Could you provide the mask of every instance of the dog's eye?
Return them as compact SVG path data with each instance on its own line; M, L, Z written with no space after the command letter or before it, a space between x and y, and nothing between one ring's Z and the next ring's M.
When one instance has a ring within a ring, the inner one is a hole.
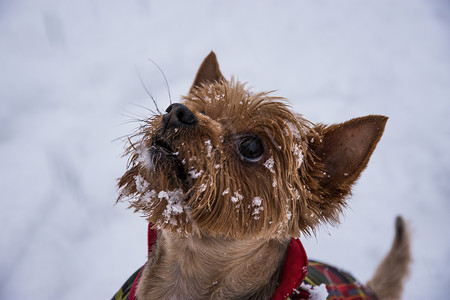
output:
M255 162L259 161L262 157L264 152L264 147L262 141L258 136L252 135L250 136L246 136L240 139L239 142L238 146L240 154L242 155L243 159L249 162Z

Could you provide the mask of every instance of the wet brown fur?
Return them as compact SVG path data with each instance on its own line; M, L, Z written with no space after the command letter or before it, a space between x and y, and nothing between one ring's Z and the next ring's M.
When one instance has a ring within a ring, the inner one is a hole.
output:
M284 259L289 238L312 233L319 223L337 223L352 186L365 167L383 132L387 119L383 116L368 116L333 125L313 124L291 110L286 100L266 92L256 93L246 89L245 85L234 79L227 81L221 73L215 55L212 51L201 65L189 93L182 102L195 116L197 123L191 127L165 128L162 114L149 117L132 138L126 154L130 157L128 170L119 181L120 192L119 200L128 201L131 208L147 217L160 231L158 242L150 257L138 287L138 299L213 299L256 299L270 298L275 288ZM245 135L258 135L264 144L264 156L258 162L248 162L239 154L238 141ZM162 141L169 146L173 153L158 152L148 155L149 149L159 149L155 145ZM270 264L260 263L269 257Z

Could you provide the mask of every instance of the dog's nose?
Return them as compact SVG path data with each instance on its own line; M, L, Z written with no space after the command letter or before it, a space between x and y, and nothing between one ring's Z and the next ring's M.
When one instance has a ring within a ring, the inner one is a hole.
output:
M171 104L166 110L166 114L163 116L162 121L166 128L170 128L175 127L175 128L184 127L188 127L195 126L197 122L197 119L192 111L189 110L189 108L182 104L177 103L175 104Z

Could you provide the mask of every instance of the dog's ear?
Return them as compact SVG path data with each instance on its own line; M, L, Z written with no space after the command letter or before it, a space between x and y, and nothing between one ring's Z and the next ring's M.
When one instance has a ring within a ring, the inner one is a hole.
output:
M220 70L218 62L215 54L212 50L209 55L204 59L198 70L194 81L190 89L191 94L196 88L201 86L206 83L210 82L211 83L224 80L224 78Z
M322 169L314 172L319 178L315 177L319 184L318 187L322 195L329 198L343 198L349 193L352 186L366 167L370 157L382 135L388 118L384 116L371 115L364 117L358 118L339 124L335 124L330 126L318 125L315 127L316 135L315 139L320 138L309 145L319 163L316 164Z

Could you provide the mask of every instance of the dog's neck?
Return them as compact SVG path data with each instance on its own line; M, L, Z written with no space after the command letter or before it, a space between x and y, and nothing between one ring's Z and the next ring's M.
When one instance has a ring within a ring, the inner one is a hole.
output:
M159 236L155 249L150 255L149 260L143 271L137 290L137 296L138 300L153 299L270 299L276 288L277 282L281 274L289 241L255 239L241 240L192 236L184 237L163 231Z

